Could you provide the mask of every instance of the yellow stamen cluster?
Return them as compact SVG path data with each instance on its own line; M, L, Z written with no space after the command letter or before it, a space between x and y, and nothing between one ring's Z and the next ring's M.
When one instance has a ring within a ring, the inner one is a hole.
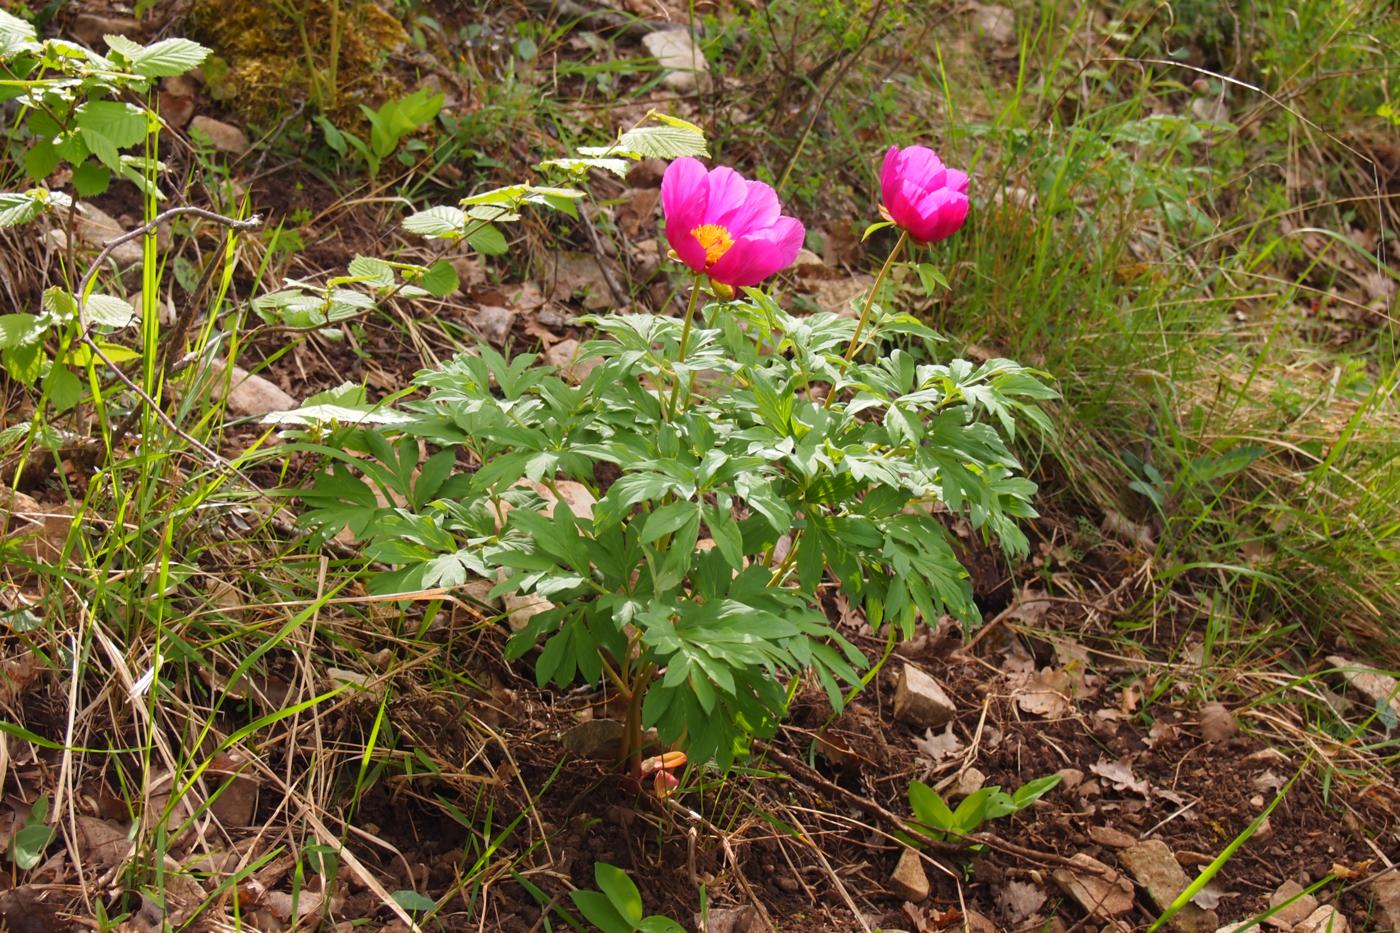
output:
M728 229L721 225L715 224L705 224L692 229L691 234L706 251L706 266L712 266L724 256L734 244L734 240Z

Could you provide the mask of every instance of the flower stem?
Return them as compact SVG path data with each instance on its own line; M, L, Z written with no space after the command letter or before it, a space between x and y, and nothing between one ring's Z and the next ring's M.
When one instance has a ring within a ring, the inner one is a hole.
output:
M861 317L858 323L844 357L848 361L852 359L858 346L858 340L862 331L867 323L881 286L883 282L908 240L908 231L901 231L900 237L891 251L879 272L872 288Z
M879 272L873 285L861 316L844 355L844 360L848 362L853 358L860 344L859 340L869 320L874 305L884 280L900 254L908 239L908 231L901 231L900 238L892 249ZM836 394L834 389L828 393L825 407L829 407Z
M697 274L690 296L684 318L683 327L676 360L676 364L684 361L700 291L700 280ZM677 372L675 379L669 403L666 409L666 420L671 420L676 414L680 385L680 376Z

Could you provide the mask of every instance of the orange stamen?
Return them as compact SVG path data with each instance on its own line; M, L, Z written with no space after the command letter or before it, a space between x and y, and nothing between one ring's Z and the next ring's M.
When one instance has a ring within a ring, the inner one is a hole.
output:
M721 225L715 224L705 224L692 229L691 234L706 251L706 266L712 266L724 256L734 244L734 240L728 229Z

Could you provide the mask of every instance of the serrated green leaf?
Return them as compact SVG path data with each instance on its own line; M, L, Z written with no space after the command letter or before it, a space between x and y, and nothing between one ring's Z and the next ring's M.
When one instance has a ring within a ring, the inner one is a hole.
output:
M9 349L33 342L41 337L46 329L38 325L38 320L35 315L20 313L0 315L0 349Z
M36 191L26 192L0 193L0 228L26 223L38 216L45 209L45 201L38 197Z
M499 229L490 224L484 224L473 230L467 237L468 244L481 255L494 256L503 255L509 251L509 247L504 235Z
M57 412L64 412L76 406L82 395L82 384L75 374L65 366L54 364L50 369L49 374L44 378L43 387L51 404Z
M463 198L460 203L463 206L493 206L506 205L511 207L518 205L529 189L528 185L522 183L493 189Z
M45 355L41 343L30 343L0 350L0 362L13 378L27 386L32 386L42 374Z
M111 184L112 172L104 165L93 162L84 162L72 171L72 182L74 189L79 196L89 198L105 193Z
M31 50L37 47L37 36L35 28L32 24L0 9L0 57L7 57L21 51Z
M144 48L142 44L122 35L107 34L103 37L110 50L131 60L142 52Z
M687 156L708 157L709 153L704 134L692 125L664 125L640 127L624 132L619 139L618 148L645 157L672 159Z
M390 288L394 286L396 280L393 268L384 260L358 255L352 259L347 268L349 275L377 288Z
M447 259L439 259L416 281L431 294L437 297L445 297L457 291L460 285L460 279L454 266Z
M121 169L119 149L135 145L145 139L147 127L146 115L141 109L131 104L117 101L90 101L81 105L74 111L75 123L85 144L102 163L114 171Z
M49 176L57 166L61 158L51 139L40 139L26 151L23 160L26 175L33 181L41 181Z
M632 168L633 163L626 158L614 157L580 157L578 158L562 158L543 161L535 167L541 170L556 169L576 174L582 174L591 169L598 169L610 172L624 179Z
M403 228L409 232L431 238L459 239L464 235L466 226L466 215L460 209L448 206L436 206L409 216L402 223Z
M115 329L123 328L130 324L136 315L136 310L131 304L119 297L103 294L93 294L88 296L83 306L87 319L91 322L104 327Z
M133 73L152 78L180 75L200 65L209 54L211 50L191 40L183 38L169 38L147 45L131 56ZM110 46L112 37L106 37Z

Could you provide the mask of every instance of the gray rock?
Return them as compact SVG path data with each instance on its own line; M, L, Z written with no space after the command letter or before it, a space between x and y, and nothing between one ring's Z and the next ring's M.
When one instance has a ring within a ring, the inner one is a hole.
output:
M190 131L200 133L209 138L215 149L237 155L241 155L247 152L251 145L249 139L242 129L203 115L193 117L189 124Z
M77 203L74 225L77 236L86 245L100 250L105 243L122 235L127 232L115 218L86 201ZM109 256L121 266L140 264L144 258L140 237L117 246Z
M891 877L890 889L904 900L917 903L927 899L931 892L931 886L921 863L920 857L913 849L904 848Z
M287 393L262 376L250 374L239 366L233 366L228 376L230 386L226 401L227 408L238 415L258 417L277 411L289 411L298 407L297 401Z
M1170 847L1160 839L1148 839L1121 852L1118 857L1120 861L1146 890L1159 908L1166 909L1190 885L1190 880L1176 859ZM1220 918L1214 913L1189 902L1172 918L1171 927L1190 933L1208 933L1218 927Z
M1351 927L1345 916L1330 906L1321 906L1302 921L1293 927L1292 933L1350 933Z
M695 44L689 30L682 28L653 31L643 37L643 44L648 54L657 59L661 67L668 71L662 82L664 86L680 94L693 94L708 83L708 65L703 53Z
M1059 868L1052 873L1053 880L1089 913L1103 920L1108 920L1132 910L1135 898L1134 884L1120 873L1101 862L1083 853L1076 853L1070 860L1074 868Z
M625 725L619 721L610 719L590 719L576 724L562 734L561 743L568 752L578 758L594 760L615 757L619 754Z
M97 51L105 51L107 47L104 36L109 35L118 35L140 41L142 30L140 23L131 18L102 16L93 14L82 14L75 17L69 29L70 36L77 41Z
M1400 930L1400 869L1393 869L1376 878L1371 883L1375 899L1376 915L1379 920L1384 921L1381 925L1384 929Z
M913 665L905 663L901 669L895 693L893 714L895 718L919 728L933 728L947 723L956 714L956 707L938 683L932 677Z
M1269 907L1273 908L1286 903L1288 904L1263 922L1267 925L1288 931L1310 916L1319 906L1316 898L1309 894L1303 894L1304 887L1290 878L1282 884L1269 898Z

